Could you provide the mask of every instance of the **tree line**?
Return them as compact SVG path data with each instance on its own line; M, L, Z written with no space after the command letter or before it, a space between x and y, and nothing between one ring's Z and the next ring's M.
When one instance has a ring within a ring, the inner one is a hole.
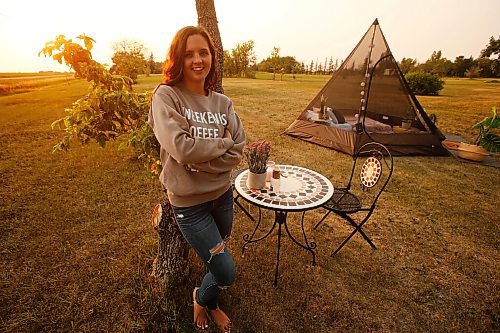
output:
M480 77L485 77L496 78L500 77L500 35L498 39L491 37L488 44L481 52L479 57L475 59L471 56L467 58L463 56L457 56L453 62L442 56L442 51L434 51L428 60L422 63L417 63L416 59L408 58L403 58L398 64L404 75L413 72L418 72L431 74L440 77L467 77L471 78ZM496 55L496 59L491 57Z
M223 77L239 77L254 78L256 71L273 73L274 77L278 74L322 74L331 75L339 66L339 60L331 57L321 60L311 61L308 65L292 56L281 56L279 47L274 47L269 56L258 63L254 50L255 42L251 40L238 44L233 49L224 51ZM441 77L490 77L495 78L500 77L500 35L498 39L491 37L488 44L481 52L478 58L459 56L452 61L442 56L442 51L434 51L428 60L419 64L416 59L408 58L403 58L398 64L403 74L415 72L432 74ZM135 83L138 74L158 74L162 73L163 62L158 62L154 60L153 52L146 60L146 49L143 44L133 41L122 40L113 46L114 53L112 58L113 64L110 70L111 73L129 76Z
M308 65L298 61L293 56L280 56L280 47L274 47L270 56L258 63L256 61L256 56L254 50L254 42L251 40L237 45L231 50L224 50L224 56L223 77L239 77L254 78L257 71L282 74L332 74L338 68L339 62L337 58L334 62L332 57L326 57L324 62L317 61L313 61ZM151 51L149 56L146 60L147 48L139 42L128 40L121 40L113 45L112 67L110 69L110 73L129 76L135 83L139 74L162 74L163 62L158 62L154 60L154 56Z

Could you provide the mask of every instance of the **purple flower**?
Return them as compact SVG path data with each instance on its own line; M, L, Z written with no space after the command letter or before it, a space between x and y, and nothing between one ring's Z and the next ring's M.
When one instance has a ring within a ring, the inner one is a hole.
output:
M266 141L257 141L247 145L244 150L244 154L247 160L249 166L249 170L254 173L265 173L267 167L266 165L270 155L271 147L270 142Z

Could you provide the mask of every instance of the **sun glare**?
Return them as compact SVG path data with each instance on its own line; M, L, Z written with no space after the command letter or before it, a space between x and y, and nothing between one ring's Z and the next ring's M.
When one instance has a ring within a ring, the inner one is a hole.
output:
M280 47L281 55L294 56L297 60L308 63L329 57L341 60L345 58L373 21L378 18L398 60L404 57L416 58L421 61L427 59L434 50L442 50L443 56L452 59L460 55L477 57L491 36L497 36L500 28L496 13L500 12L500 2L496 0L483 0L481 11L471 11L469 7L453 0L432 1L424 0L414 4L411 11L405 2L390 0L379 2L363 0L353 4L327 0L300 1L280 0L273 1L255 0L249 9L242 11L240 1L214 0L224 49L230 50L238 44L254 40L257 59L262 60L268 57L274 47ZM141 42L154 56L156 61L163 61L173 34L184 25L197 25L197 14L194 0L173 1L150 0L146 8L139 9L122 2L87 0L76 9L69 8L67 1L57 0L35 1L5 1L0 7L0 43L3 47L0 56L0 72L14 71L65 70L64 66L36 56L45 43L61 33L70 38L84 33L94 38L96 42L93 55L99 62L110 63L112 52L112 44L122 39L129 39ZM456 22L468 22L463 25ZM426 9L432 6L432 11Z

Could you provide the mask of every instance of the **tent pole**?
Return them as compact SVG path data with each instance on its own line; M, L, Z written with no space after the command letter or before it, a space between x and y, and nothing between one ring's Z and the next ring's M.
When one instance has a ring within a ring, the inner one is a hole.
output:
M356 151L359 145L360 140L359 140L363 133L367 133L365 129L364 123L364 119L366 115L366 107L367 97L369 93L369 85L362 90L366 92L361 100L358 116L358 121L356 125L356 130L357 138L354 146L354 151ZM363 82L364 82L366 86L366 78L370 70L370 65L371 57L373 49L373 45L376 31L376 27L378 26L378 20L375 20L371 27L373 30L369 48L370 46L369 53L366 59L366 68ZM371 75L370 77L369 83L371 81ZM363 120L360 118L363 117Z
M392 56L392 54L390 53L380 58L374 65L371 70L370 76L367 87L367 91L365 99L365 109L363 114L362 125L362 132L364 132L372 141L377 142L377 141L372 138L365 130L365 126L364 125L366 116L366 112L368 108L368 105L371 87L372 79L376 68L381 61Z

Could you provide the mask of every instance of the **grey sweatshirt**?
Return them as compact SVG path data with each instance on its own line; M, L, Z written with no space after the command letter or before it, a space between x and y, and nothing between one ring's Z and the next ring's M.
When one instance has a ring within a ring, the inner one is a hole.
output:
M162 165L162 171L159 178L167 190L168 196L172 205L179 207L187 207L214 200L227 191L230 186L230 180L231 170L239 164L246 141L245 133L241 122L234 110L231 100L225 95L210 91L208 96L199 95L191 92L181 85L174 86L160 85L154 92L148 118L148 122L161 146L160 156ZM232 138L223 138L226 127L232 133Z

